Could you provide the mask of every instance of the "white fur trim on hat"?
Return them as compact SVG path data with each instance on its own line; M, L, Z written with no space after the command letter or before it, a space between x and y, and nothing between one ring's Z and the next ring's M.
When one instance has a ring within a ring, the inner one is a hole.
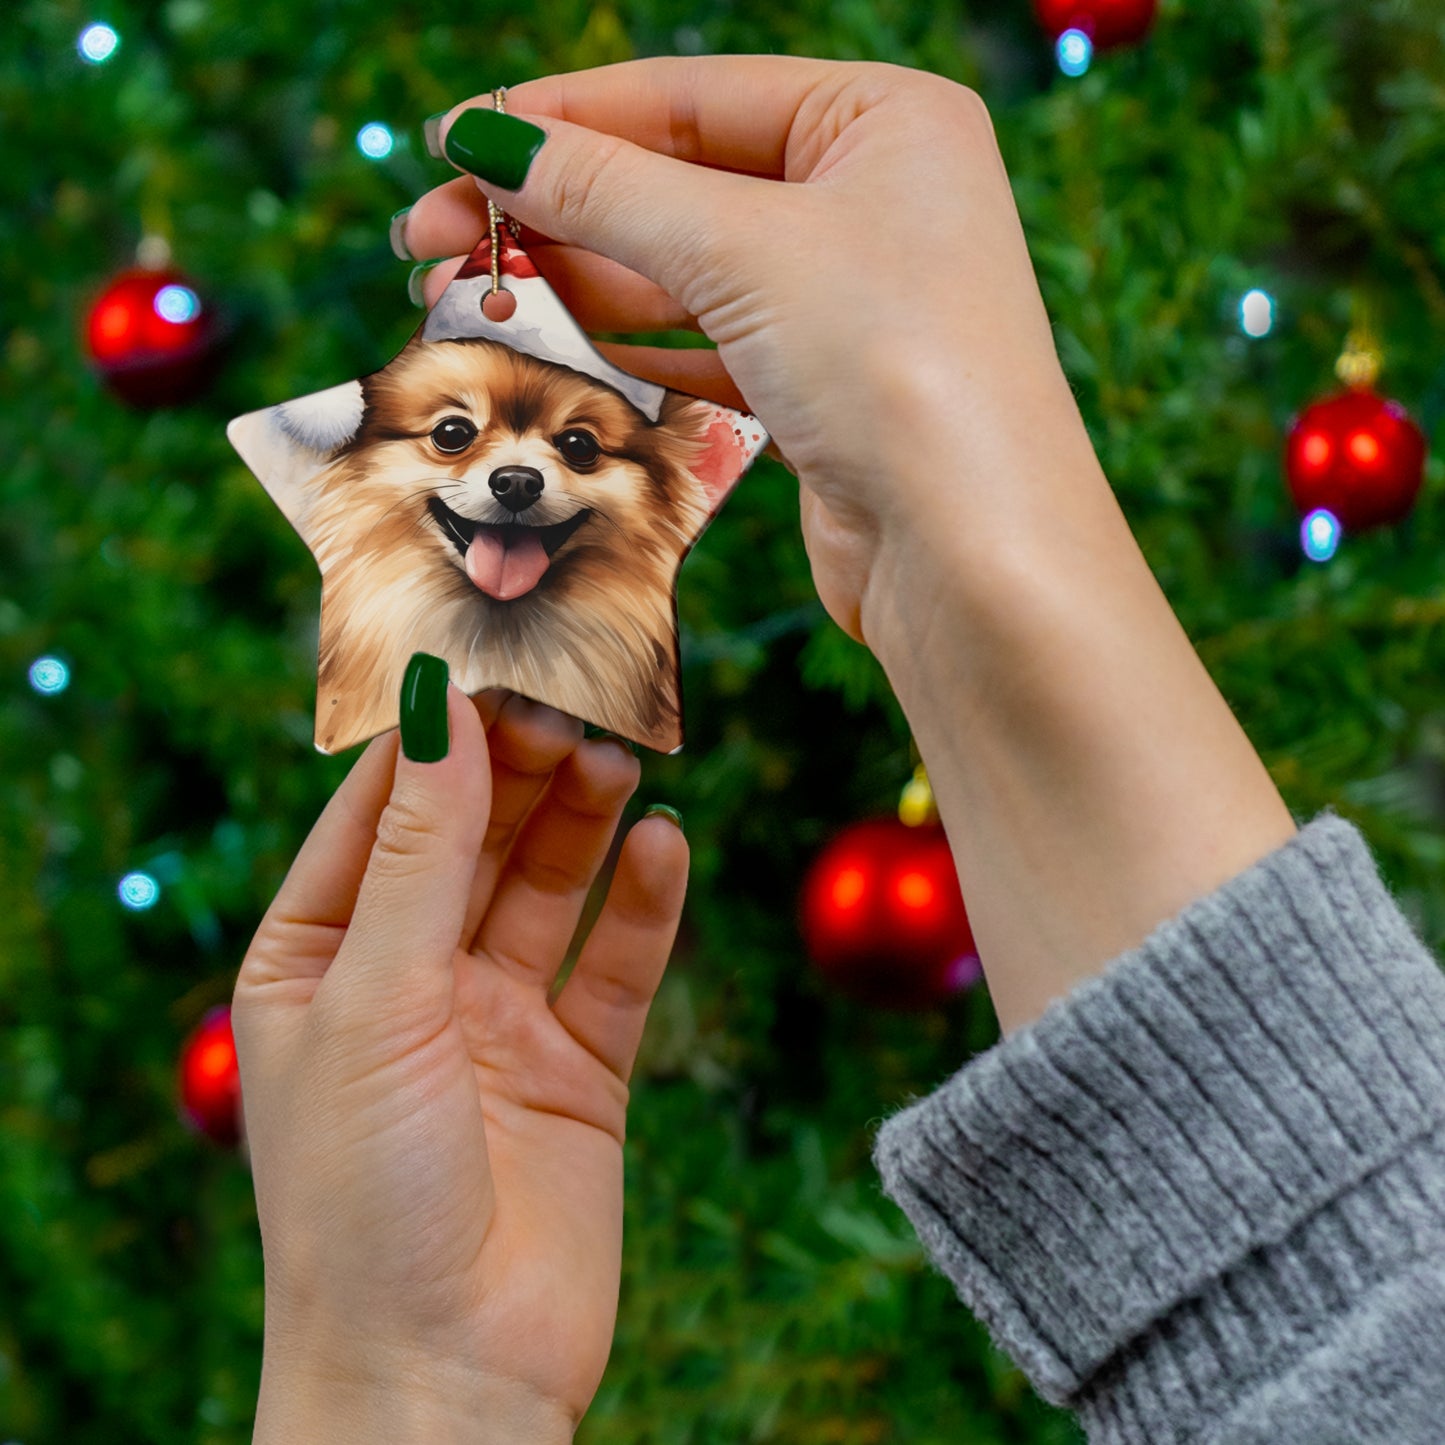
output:
M354 380L280 405L274 409L276 425L293 441L318 453L329 453L352 439L360 428L364 407L361 382Z
M517 298L516 312L505 322L495 322L484 316L480 304L491 288L488 275L451 281L428 316L421 335L428 341L471 339L494 340L541 360L568 367L616 389L652 422L657 422L666 389L622 371L604 358L541 277L506 277L505 285Z

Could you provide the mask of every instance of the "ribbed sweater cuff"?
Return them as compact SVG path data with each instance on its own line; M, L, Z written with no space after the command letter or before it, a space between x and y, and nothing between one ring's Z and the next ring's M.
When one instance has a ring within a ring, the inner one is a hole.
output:
M1408 1201L1398 1222L1360 1206L1385 1175L1405 1174L1404 1195L1439 1148L1429 1137L1445 1116L1445 978L1394 903L1358 830L1327 811L1273 853L1157 929L1142 945L881 1127L873 1155L887 1191L909 1217L934 1261L1048 1400L1079 1405L1128 1366L1124 1351L1154 1350L1166 1393L1184 1355L1212 1354L1211 1374L1235 1367L1211 1310L1228 1308L1234 1333L1248 1342L1252 1315L1293 1319L1300 1341L1314 1337L1311 1310L1335 1317L1411 1250L1390 1239L1359 1236L1409 1232ZM1315 1261L1336 1260L1325 1283L1309 1278Z

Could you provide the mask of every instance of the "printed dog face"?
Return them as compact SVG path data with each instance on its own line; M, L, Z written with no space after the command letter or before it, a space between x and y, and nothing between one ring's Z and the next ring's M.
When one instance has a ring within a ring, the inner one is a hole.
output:
M735 479L740 448L735 413L669 392L654 423L612 387L568 367L533 358L490 339L414 340L388 367L360 382L360 414L333 429L345 434L320 456L316 466L293 469L282 504L318 559L323 578L316 744L331 753L396 724L400 682L410 655L419 650L445 657L464 691L504 686L666 752L681 744L674 587L681 560ZM298 449L284 406L273 424L293 434L283 445ZM248 457L244 433L232 437Z

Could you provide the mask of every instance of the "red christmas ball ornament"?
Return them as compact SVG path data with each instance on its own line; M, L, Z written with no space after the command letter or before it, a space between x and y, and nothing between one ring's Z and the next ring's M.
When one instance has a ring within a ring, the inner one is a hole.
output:
M230 1007L222 1006L209 1011L183 1045L179 1063L179 1095L183 1116L192 1126L218 1144L231 1148L239 1142L241 1130L241 1099L239 1071L230 1018Z
M137 268L122 273L104 290L92 306L86 320L85 337L87 353L110 389L129 403L146 408L184 402L199 394L212 379L217 358L217 328L211 311L191 282L176 270Z
M1400 521L1410 512L1422 484L1427 447L1424 435L1398 402L1386 399L1367 387L1356 387L1314 403L1301 412L1290 429L1286 443L1285 470L1291 495L1302 517L1322 508L1330 512L1347 533Z
M1054 41L1069 30L1079 30L1087 36L1096 51L1134 44L1144 39L1153 25L1157 11L1157 0L1035 0L1035 10L1040 23Z
M938 1005L979 979L981 972L952 857L942 827L935 823L910 827L895 819L881 818L854 823L832 840L817 857L805 878L801 899L801 926L808 952L817 969L839 990L864 1003L886 1008L921 1009Z

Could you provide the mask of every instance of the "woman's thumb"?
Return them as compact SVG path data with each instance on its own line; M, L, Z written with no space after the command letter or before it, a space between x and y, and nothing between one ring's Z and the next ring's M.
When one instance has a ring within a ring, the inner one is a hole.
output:
M739 244L734 219L751 211L746 203L765 182L696 165L652 152L622 139L550 117L541 117L541 124L479 105L452 113L441 126L441 148L447 160L478 178L484 192L512 217L543 235L608 257L655 282L684 305L698 280L729 264L731 250Z
M401 698L401 743L390 798L378 822L375 841L347 933L324 982L329 990L353 997L364 994L366 1010L430 1010L450 997L453 959L458 946L477 861L489 819L491 782L485 733L474 706L460 690L449 685L446 662L419 652L407 667Z

